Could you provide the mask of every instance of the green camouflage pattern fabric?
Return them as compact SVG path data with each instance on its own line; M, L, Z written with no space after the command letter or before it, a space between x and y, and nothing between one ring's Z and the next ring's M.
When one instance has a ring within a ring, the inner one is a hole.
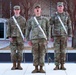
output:
M39 66L37 65L43 66L44 65L46 50L46 45L47 41L44 36L43 34L36 24L36 23L34 19L35 18L30 18L32 19L28 20L27 26L26 35L27 40L31 40L32 42L32 46L33 60L33 65L35 66ZM46 35L48 40L49 40L50 34L50 28L48 20L44 17L40 16L41 17L36 17L38 21ZM31 38L29 38L30 34L31 32Z
M41 66L44 66L45 58L47 48L46 45L46 40L44 39L40 39L38 40L32 40L32 47L33 59L33 65L35 66L39 66L37 65Z
M54 37L54 46L55 50L54 55L55 65L59 65L60 63L63 64L64 64L64 63L66 59L66 54L65 50L67 45L67 37L63 36L59 37Z
M24 43L22 38L20 37L13 37L12 40L13 38L13 42L10 43L11 53L11 61L17 61L21 62L23 59L23 55Z
M68 35L66 34L58 18L56 13L52 16L50 20L50 24L52 25L52 36L60 36L64 35L65 37L65 35L70 36L72 36L72 31L71 20L68 13L66 12L62 12L64 13L58 13L58 14L60 17L62 21L63 22L66 29L68 33Z
M67 38L68 36L72 36L72 30L71 21L68 13L66 12L62 12L64 13L58 13L58 15L59 15L61 19L64 24L64 26L65 26L68 33L69 34L66 34L58 18L56 14L55 14L51 17L50 22L52 30L52 35L54 39L54 45L55 49L54 54L55 64L58 65L61 63L64 63L66 58L65 59L66 55L65 50L67 46Z
M28 21L26 32L26 38L27 40L40 39L41 38L45 39L45 38L42 32L38 26L37 25L33 17L29 20ZM47 37L47 41L48 39L49 41L50 35L49 31L50 33L50 28L48 20L46 18L42 16L38 17L36 17L38 21L41 26L41 27L46 35ZM30 37L32 38L29 38L30 30L31 32L31 36Z
M57 2L57 6L63 6L65 4L62 2Z
M11 56L11 60L14 61L21 61L23 56L23 52L24 44L23 40L18 28L17 27L14 22L13 18L11 17L8 22L7 33L7 37L9 38L10 36L13 40L13 42L10 42ZM17 21L20 26L21 29L24 35L25 35L26 23L26 21L24 17L20 16L19 17L15 17Z
M11 17L8 22L7 33L7 37L21 37L21 35L17 26L16 26L14 21L12 17ZM26 23L26 21L24 17L20 16L19 17L15 17L18 23L19 24L23 34L25 35Z

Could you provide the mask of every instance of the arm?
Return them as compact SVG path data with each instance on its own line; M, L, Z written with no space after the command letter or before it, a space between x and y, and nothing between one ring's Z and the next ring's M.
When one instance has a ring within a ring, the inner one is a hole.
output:
M23 18L23 24L24 24L22 28L23 28L23 34L25 38L26 36L26 20L27 19Z
M51 16L50 20L49 20L51 28L50 32L51 38L54 36L54 22L55 24L54 20L54 16L55 15Z
M48 42L50 39L50 35L51 27L48 20L46 20L46 31L47 35L46 33L47 39Z
M29 37L31 29L31 22L32 21L28 20L26 26L26 38L28 42L30 39Z
M7 37L11 43L12 41L13 43L13 39L11 37L11 27L10 20L8 20L7 25L7 29L6 34L7 32Z
M10 38L11 36L11 27L10 20L8 20L7 24L8 22L7 27L7 33L6 31L7 35L7 38Z
M71 20L69 15L68 13L68 18L67 22L68 28L68 36L72 36L72 29Z

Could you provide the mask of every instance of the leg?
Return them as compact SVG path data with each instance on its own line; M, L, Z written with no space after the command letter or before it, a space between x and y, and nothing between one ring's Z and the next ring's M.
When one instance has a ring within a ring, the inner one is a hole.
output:
M37 73L38 71L39 60L38 53L39 53L38 50L38 40L33 40L32 43L32 47L33 59L33 64L35 67L35 69L31 72L33 73Z
M16 50L11 50L11 59L13 63L13 65L11 69L11 70L15 70L16 68Z
M18 46L17 59L18 63L17 64L17 69L22 70L23 68L21 66L21 62L23 59L23 43L21 42L22 43L18 43L18 45L16 46Z
M54 70L58 70L59 69L60 59L60 38L59 37L55 37L54 40L54 45L55 49L54 54L55 65L56 65L54 69Z
M59 60L60 56L59 51L58 53L56 49L54 53L54 54L55 66L54 70L58 70L59 68Z
M46 41L44 39L40 39L42 40L39 40L39 61L40 69L40 73L45 73L45 71L43 69L44 64L45 60L46 48Z
M23 54L22 50L18 50L18 56L17 54L18 59L17 62L18 60L17 65L17 69L22 70L24 68L21 67L21 63L23 55Z
M11 70L15 70L16 68L16 62L17 58L16 51L16 45L13 43L10 44L11 50L11 60L13 63L13 68L12 66Z
M64 67L64 66L66 55L65 51L66 45L67 42L65 41L67 41L66 38L67 37L62 37L61 40L61 51L60 58L61 56L60 62L61 66L60 69L65 70L67 69Z

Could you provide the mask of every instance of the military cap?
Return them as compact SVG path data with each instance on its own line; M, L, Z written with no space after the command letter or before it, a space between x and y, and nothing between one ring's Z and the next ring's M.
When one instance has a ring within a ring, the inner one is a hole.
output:
M62 2L57 2L57 6L63 6L65 4Z
M39 4L34 4L34 8L38 8L37 7L41 8L41 5Z
M16 5L12 8L15 10L16 9L20 9L20 6L19 5Z

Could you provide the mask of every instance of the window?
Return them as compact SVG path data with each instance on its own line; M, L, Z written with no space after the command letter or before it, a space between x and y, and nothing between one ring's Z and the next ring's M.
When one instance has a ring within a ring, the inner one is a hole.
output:
M4 23L1 22L0 25L0 39L3 39L4 37Z

